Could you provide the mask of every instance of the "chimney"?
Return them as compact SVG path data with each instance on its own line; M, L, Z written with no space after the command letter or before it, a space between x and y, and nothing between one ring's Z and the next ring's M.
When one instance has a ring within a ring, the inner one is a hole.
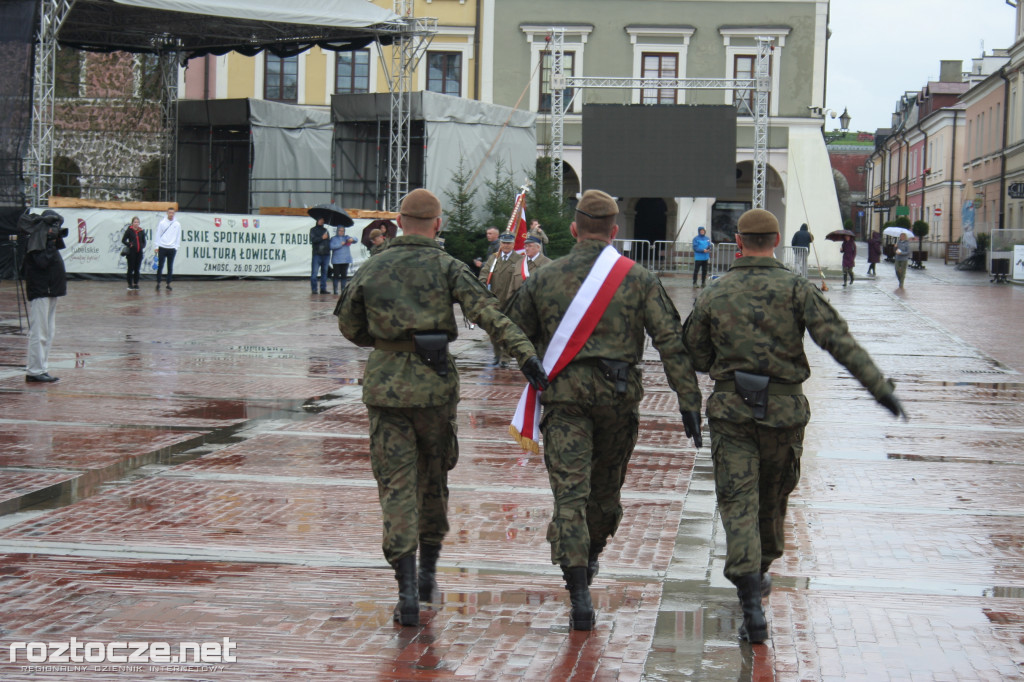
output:
M962 82L962 60L940 60L940 82L949 83L955 83Z

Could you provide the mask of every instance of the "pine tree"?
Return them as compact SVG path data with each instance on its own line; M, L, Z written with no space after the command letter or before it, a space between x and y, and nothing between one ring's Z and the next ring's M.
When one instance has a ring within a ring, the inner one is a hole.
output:
M446 251L456 258L468 264L472 263L473 259L486 251L486 238L484 232L478 228L475 218L475 199L477 188L468 189L470 173L466 168L464 158L460 157L459 163L452 175L450 188L445 190L447 208L443 210L445 217L445 226L442 234L444 238Z
M498 160L495 165L494 175L492 179L484 181L488 191L483 207L484 218L483 223L484 228L494 226L501 232L506 230L514 205L515 197L518 191L511 173L505 166L502 161ZM528 211L527 216L531 217Z
M544 254L553 259L567 254L576 242L568 229L572 219L567 202L558 193L557 183L551 173L551 160L548 156L537 159L535 171L529 175L530 187L527 199L527 216L529 220L537 220L549 238L549 242L544 248Z

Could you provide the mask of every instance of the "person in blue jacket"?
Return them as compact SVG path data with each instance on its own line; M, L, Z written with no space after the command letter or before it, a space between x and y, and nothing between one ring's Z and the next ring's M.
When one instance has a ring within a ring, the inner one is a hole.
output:
M345 234L345 228L340 226L336 230L336 235L330 239L331 259L331 266L333 274L333 291L335 295L339 294L339 283L343 289L346 282L349 265L353 262L349 247L356 243L356 239Z
M693 287L697 287L697 276L699 270L701 273L701 287L706 286L706 281L712 245L711 241L706 235L706 230L703 226L698 228L698 235L694 237L692 242L694 253Z

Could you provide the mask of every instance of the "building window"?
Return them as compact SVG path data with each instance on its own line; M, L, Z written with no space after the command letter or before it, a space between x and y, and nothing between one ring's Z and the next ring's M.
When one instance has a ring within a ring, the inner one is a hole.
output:
M296 103L298 98L298 56L281 57L266 52L265 60L264 99L292 103Z
M642 58L641 78L678 78L678 55L673 53L643 53ZM677 89L644 89L641 94L641 104L675 104L677 100Z
M336 62L336 84L335 93L340 94L369 93L370 67L370 50L363 49L349 52L338 52Z
M541 113L551 113L551 87L552 55L550 51L543 51L541 55L539 98L537 111ZM563 75L567 77L575 75L575 52L565 51L563 55ZM563 94L564 105L567 109L572 97L572 92L571 88L564 88Z
M735 79L756 79L756 55L734 55L733 71ZM755 104L755 90L735 90L733 101L737 108L740 115L753 115ZM773 60L769 56L769 76L772 72ZM768 106L771 111L771 93L769 93Z
M462 56L461 52L429 52L427 56L427 90L448 95L461 96Z

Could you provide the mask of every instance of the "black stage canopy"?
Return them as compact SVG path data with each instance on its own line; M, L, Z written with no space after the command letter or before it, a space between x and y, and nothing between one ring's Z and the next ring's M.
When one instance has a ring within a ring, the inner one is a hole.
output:
M405 25L398 15L364 0L291 0L284 2L249 0L73 0L73 4L57 36L62 45L90 51L122 51L150 54L174 49L182 53L182 61L206 54L224 54L233 50L251 56L264 49L280 56L295 55L315 45L331 50L354 50L375 41L390 45L395 34L404 30Z

